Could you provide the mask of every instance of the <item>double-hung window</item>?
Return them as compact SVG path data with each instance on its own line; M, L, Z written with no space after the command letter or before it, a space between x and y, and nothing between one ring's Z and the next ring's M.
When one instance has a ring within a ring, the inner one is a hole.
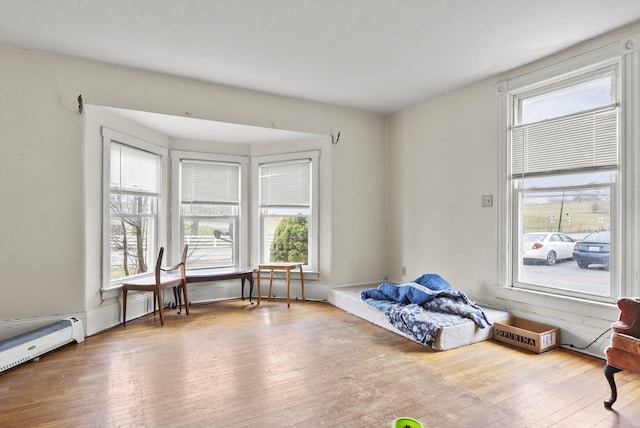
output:
M506 245L502 250L501 273L506 285L543 292L599 300L612 300L619 294L623 267L622 249L631 242L623 242L625 220L629 214L624 212L625 168L621 159L626 147L623 129L626 108L631 97L625 97L625 71L624 62L617 44L548 68L498 84L499 104L502 111L501 156L504 174L502 184L506 203L501 205L501 234Z
M310 152L258 157L253 158L257 191L254 195L254 202L257 207L257 215L254 221L254 228L257 232L256 247L254 258L258 263L279 262L302 262L306 270L317 270L318 192L318 164L319 152Z
M152 144L103 128L103 190L103 238L104 242L103 275L105 284L116 285L124 279L149 272L153 269L159 245L158 241L164 218L161 207L163 158L166 154L166 150Z
M246 158L241 157L208 155L202 153L172 152L174 187L174 212L178 213L173 224L173 242L180 242L189 246L187 265L189 269L235 267L246 264L245 245L242 244L246 231L243 208L247 204L243 202L246 192Z

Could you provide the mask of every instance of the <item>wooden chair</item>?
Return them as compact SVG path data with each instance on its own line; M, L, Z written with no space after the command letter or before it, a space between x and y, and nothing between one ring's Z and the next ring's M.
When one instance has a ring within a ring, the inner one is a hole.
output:
M620 298L617 303L621 311L619 321L612 323L612 332L611 344L605 351L607 362L604 372L611 389L611 397L604 402L605 408L610 409L617 398L617 390L614 377L615 373L624 370L640 374L640 299L624 298Z
M163 307L162 290L172 288L179 295L181 291L184 298L186 314L189 315L188 296L186 282L186 261L188 246L185 245L183 251L181 260L178 264L164 268L161 266L164 250L163 246L160 249L155 268L154 276L137 279L126 282L122 284L123 298L123 324L126 324L127 294L129 290L144 291L154 292L154 315L156 310L156 304L157 302L161 325L164 325L163 314ZM162 272L167 272L180 268L180 276L163 275Z

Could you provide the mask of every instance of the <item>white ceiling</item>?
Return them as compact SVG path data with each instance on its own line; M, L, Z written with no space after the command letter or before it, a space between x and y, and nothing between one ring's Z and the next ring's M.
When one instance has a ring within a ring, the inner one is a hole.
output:
M131 67L186 77L198 80L383 114L395 112L472 83L544 57L618 27L640 20L640 0L258 0L0 0L0 44L85 58Z

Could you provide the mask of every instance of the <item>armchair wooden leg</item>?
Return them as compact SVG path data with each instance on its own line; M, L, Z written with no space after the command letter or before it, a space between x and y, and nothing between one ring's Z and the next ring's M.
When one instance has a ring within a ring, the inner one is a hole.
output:
M617 390L614 377L614 374L622 370L607 364L604 369L604 373L607 380L610 386L611 392L611 396L609 400L605 400L604 403L605 408L610 409L612 408L612 406L617 399Z
M157 299L158 310L161 324L161 326L164 325L163 314L163 305L162 294L162 290L156 290L154 294L156 295L156 299L154 299L154 314L155 312L155 303Z
M182 308L182 293L181 295L182 289L182 285L174 287L173 286L174 299L176 303L177 310L177 314L181 314ZM185 305L186 307L186 303L185 301Z
M179 287L173 287L173 292L174 296L175 306L177 309L177 314L180 314L181 312L181 304L182 304L180 292Z

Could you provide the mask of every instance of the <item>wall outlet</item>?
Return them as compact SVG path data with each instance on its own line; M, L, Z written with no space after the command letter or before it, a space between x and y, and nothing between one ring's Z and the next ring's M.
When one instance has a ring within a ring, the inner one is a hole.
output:
M493 205L493 196L491 195L483 195L482 198L482 207L492 207Z

